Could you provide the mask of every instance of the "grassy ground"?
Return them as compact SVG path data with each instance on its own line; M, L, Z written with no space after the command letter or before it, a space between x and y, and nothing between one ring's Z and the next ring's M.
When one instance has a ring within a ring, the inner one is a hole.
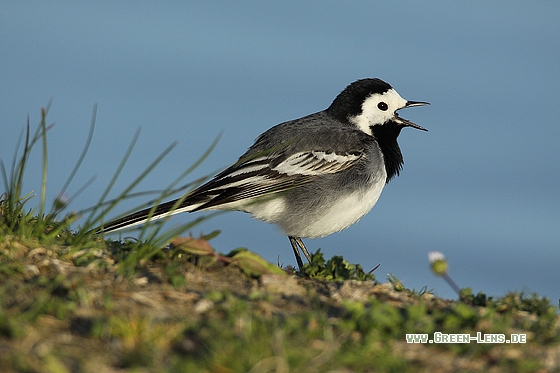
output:
M0 364L3 372L287 372L446 372L469 371L524 372L560 370L560 354L558 316L547 300L533 295L512 294L490 301L480 295L470 299L484 305L439 299L428 293L422 294L405 289L398 283L377 284L373 281L344 280L335 276L328 280L287 273L248 275L241 265L189 254L179 246L163 250L150 259L138 263L124 276L120 264L130 245L97 239L87 251L53 243L45 245L33 239L23 239L4 234L0 236ZM475 334L503 333L509 340L511 333L527 335L527 343L406 344L406 333L427 333L432 338L434 332Z
M22 152L16 152L9 171L2 160L0 166L5 192L0 195L0 372L88 373L125 372L508 372L541 372L560 371L560 327L557 310L549 301L534 294L511 293L495 299L463 289L460 301L438 299L428 292L405 289L394 275L384 285L377 282L372 275L338 257L327 260L318 252L300 274L290 268L281 269L246 250L235 250L225 255L216 252L209 242L215 233L195 238L183 235L197 222L164 232L159 225L147 224L137 240L111 241L90 233L121 200L128 198L139 181L166 155L168 149L114 200L105 199L130 154L134 139L113 179L94 208L78 213L63 213L72 199L59 195L49 209L46 203L47 141L46 109L42 120L34 134L28 128L22 137ZM526 335L526 343L407 343L407 334L422 333L433 339L438 332L513 338L517 335ZM35 145L41 145L43 154L43 180L37 208L27 208L34 196L23 193L22 182L30 153ZM67 188L86 153L93 129L94 121L84 149L62 192ZM156 198L155 203L174 191L180 178ZM80 216L81 224L77 232L70 229ZM440 270L446 276L444 262L440 261Z

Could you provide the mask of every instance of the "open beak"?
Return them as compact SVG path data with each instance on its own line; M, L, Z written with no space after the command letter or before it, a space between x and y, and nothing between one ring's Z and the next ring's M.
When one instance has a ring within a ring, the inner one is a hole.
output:
M406 105L403 107L405 108L417 106L422 106L429 105L431 104L427 102L413 101L407 101Z
M404 126L411 127L421 130L425 131L429 131L427 129L412 122L408 120L399 117L397 113L395 113L395 117L394 120L398 123ZM429 105L429 103L427 102L413 101L407 101L404 107L402 108L407 108L417 106L422 106Z

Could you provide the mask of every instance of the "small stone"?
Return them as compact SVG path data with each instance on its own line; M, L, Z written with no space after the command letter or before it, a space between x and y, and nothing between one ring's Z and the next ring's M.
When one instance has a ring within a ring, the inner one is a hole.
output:
M148 278L145 276L137 278L136 278L132 281L137 285L143 286L148 284Z
M305 294L306 292L305 288L299 284L296 277L292 276L281 275L273 274L264 274L259 277L260 285L266 288L267 291L273 293L279 293L285 296L300 296Z
M203 298L204 299L199 300L194 306L194 310L195 312L200 314L208 311L213 308L214 304L211 300Z
M24 277L27 281L28 280L36 276L40 275L40 271L38 267L36 265L32 264L28 265L26 265L23 271Z

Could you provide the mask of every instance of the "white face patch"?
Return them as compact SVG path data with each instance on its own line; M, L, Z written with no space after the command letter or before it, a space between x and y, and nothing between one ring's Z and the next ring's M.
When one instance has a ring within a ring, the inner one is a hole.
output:
M382 94L373 94L366 98L366 99L362 105L362 113L354 117L349 118L350 122L356 125L359 129L368 134L373 134L370 127L374 125L381 125L392 119L395 115L396 111L406 106L407 100L403 99L394 89L391 89Z

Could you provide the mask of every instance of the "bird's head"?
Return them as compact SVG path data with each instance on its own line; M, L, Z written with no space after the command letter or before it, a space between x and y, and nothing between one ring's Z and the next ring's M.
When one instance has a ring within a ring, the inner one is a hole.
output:
M347 86L335 99L327 111L332 115L343 122L347 122L354 125L364 132L372 135L372 126L391 124L399 130L405 127L411 127L422 130L427 131L425 128L405 119L399 117L397 111L401 109L416 106L428 105L430 103L417 101L408 101L404 99L387 83L377 78L369 78L356 81Z

